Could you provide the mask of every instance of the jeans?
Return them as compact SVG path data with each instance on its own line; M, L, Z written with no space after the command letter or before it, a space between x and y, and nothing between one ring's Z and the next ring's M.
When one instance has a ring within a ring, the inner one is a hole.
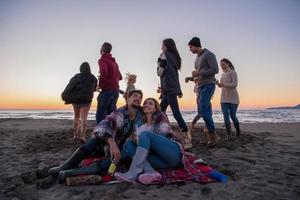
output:
M202 117L208 129L209 133L214 133L215 131L215 127L214 122L212 116L212 109L211 102L210 102L215 90L215 84L209 84L199 87L198 92L200 93L197 95L201 97L198 100L198 112Z
M97 98L97 103L98 101L96 115L96 120L97 124L100 122L108 115L113 111L116 109L116 105L119 95L119 90L103 90L105 91L101 91Z
M221 103L221 107L224 118L224 123L226 124L230 124L230 121L229 116L230 116L234 124L235 124L239 123L238 118L237 120L236 114L238 106L238 104L226 103Z
M149 152L147 159L153 168L158 169L174 168L178 166L181 162L181 158L182 156L181 151L179 147L176 143L165 137L152 132L144 131L146 132L142 132L139 138L138 146L146 149L150 151ZM137 146L135 142L133 140L129 139L128 139L124 145L123 149L123 153L127 156L133 158L135 154Z
M177 122L179 127L185 132L189 131L188 130L187 126L180 112L178 103L177 96L176 94L167 94L163 95L163 96L160 104L162 112L166 112L168 105L170 105L173 115Z

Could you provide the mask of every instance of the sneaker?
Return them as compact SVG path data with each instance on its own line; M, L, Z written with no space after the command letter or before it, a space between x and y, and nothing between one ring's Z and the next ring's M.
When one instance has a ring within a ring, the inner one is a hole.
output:
M150 184L160 181L162 179L162 175L158 172L154 171L156 172L148 173L144 173L140 175L139 174L138 180L140 183L144 184L148 185L146 184Z

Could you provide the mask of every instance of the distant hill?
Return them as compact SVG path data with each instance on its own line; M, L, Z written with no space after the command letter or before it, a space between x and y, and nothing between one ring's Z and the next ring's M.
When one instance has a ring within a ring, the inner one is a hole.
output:
M269 109L300 109L300 104L297 105L293 107L276 107L266 108Z

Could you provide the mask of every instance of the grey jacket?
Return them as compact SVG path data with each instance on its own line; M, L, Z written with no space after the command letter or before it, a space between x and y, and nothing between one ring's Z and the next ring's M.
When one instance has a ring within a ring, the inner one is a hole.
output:
M219 72L218 63L214 54L207 49L204 48L200 55L199 53L197 56L194 64L195 68L196 71L200 72L200 75L194 77L194 79L198 84L199 88L200 87L204 85L216 83L215 73L216 74Z

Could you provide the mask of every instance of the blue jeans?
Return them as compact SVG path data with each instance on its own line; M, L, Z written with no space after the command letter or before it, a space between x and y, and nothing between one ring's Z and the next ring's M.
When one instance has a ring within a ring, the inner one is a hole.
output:
M165 137L151 132L146 131L141 133L139 137L139 141L138 146L146 149L150 151L149 152L147 159L153 168L158 169L174 168L178 166L181 162L181 158L182 156L181 151L179 147L176 143ZM134 142L130 139L128 139L124 145L123 148L123 153L127 156L133 158L135 154L137 146L135 142Z
M230 116L234 124L235 124L239 123L238 118L237 120L236 114L238 106L238 104L226 103L221 103L221 107L224 118L224 122L225 124L229 124L230 123L230 119L229 116Z
M198 112L202 117L208 129L209 133L214 133L215 131L215 127L214 122L212 116L212 112L211 99L214 93L215 89L215 84L206 84L208 85L201 86L198 90L198 96L200 97L198 100Z
M116 109L116 105L119 95L119 90L103 90L105 91L101 91L97 98L97 103L98 101L96 115L96 120L97 124L100 122L108 115L113 111Z
M166 112L168 105L170 105L173 115L177 122L179 127L185 132L189 131L188 130L187 126L180 112L177 98L177 94L166 94L164 95L163 96L160 105L162 112Z

